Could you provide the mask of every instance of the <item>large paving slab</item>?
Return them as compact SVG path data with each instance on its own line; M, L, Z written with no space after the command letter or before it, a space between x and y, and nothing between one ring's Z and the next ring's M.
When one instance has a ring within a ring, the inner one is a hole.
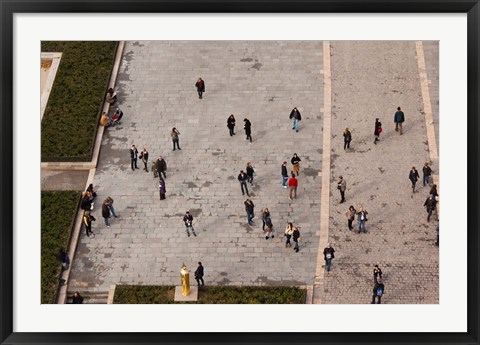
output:
M272 41L219 41L142 41L127 42L117 83L120 105L125 115L121 125L107 130L104 136L94 183L98 188L99 202L108 195L114 198L116 211L122 217L113 220L109 230L103 224L99 206L93 211L98 220L94 226L95 238L88 238L82 233L73 264L69 289L108 290L110 284L179 284L179 270L183 263L193 270L199 260L205 265L205 283L216 285L313 284L317 252L320 209L319 198L322 155L322 109L323 103L322 42ZM151 159L159 155L165 156L169 168L166 181L168 199L159 201L157 180L149 173L130 170L129 148L132 144L149 149ZM252 192L252 200L256 204L254 226L248 226L237 176L249 161L253 163L257 174ZM303 159L297 200L289 201L287 190L281 188L280 167L284 160L289 161L295 151ZM299 254L284 247L282 234L287 220L301 226L303 242ZM260 211L264 206L270 209L277 235L275 239L265 240L261 227ZM192 212L198 237L186 237L182 217L187 209ZM292 131L288 116L294 106L298 107L303 117L299 133ZM169 134L172 127L179 128L181 151L173 151ZM253 144L249 144L243 135L243 117L248 117L252 123ZM236 136L230 138L226 125L227 116L232 113L237 117ZM206 82L206 92L202 100L198 99L193 83L201 76Z
M423 162L430 161L426 135L426 131L415 44L411 41L383 42L335 42L331 42L332 88L332 161L329 239L336 251L331 273L325 273L324 290L321 294L322 303L369 303L372 295L374 264L379 264L382 269L386 292L383 303L439 303L438 247L434 246L436 221L427 222L423 204L430 189L422 186L421 180L417 185L418 193L412 194L408 177L410 167L416 166L420 173ZM349 205L364 206L369 213L366 234L348 231L345 213ZM393 116L397 106L401 106L405 114L404 134L400 136L394 129ZM343 175L347 180L346 203L341 205L335 182L339 175ZM428 44L428 66L434 70L438 59L438 42ZM373 145L373 130L376 116L384 124L379 145ZM342 132L346 126L351 129L353 138L350 150L344 151ZM438 120L438 73L432 75L433 92L432 102L437 104L435 118ZM438 165L432 167L438 174Z

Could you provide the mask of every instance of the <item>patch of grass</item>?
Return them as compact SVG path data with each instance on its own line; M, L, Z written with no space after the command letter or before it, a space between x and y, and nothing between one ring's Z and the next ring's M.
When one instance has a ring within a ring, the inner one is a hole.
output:
M43 41L41 47L42 52L59 52L63 53L41 124L41 156L43 162L56 161L90 161L96 134L110 75L113 67L116 50L117 42L91 41Z
M81 193L77 191L42 191L41 194L41 304L50 304L55 303L55 298L59 281L57 277L61 271L61 264L57 259L57 255L62 248L67 249L70 234L80 199Z
M279 286L246 286L242 287L228 286L200 286L197 304L305 304L306 300L306 290L297 287ZM174 286L146 286L124 285L117 285L115 291L114 304L163 304L180 303L173 301L175 288Z

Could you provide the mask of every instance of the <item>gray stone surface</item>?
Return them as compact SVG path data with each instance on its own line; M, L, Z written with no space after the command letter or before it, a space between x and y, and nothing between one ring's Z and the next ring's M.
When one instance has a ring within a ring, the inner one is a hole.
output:
M45 170L41 169L41 190L76 190L83 191L85 188L89 172L88 170L70 171L49 170Z

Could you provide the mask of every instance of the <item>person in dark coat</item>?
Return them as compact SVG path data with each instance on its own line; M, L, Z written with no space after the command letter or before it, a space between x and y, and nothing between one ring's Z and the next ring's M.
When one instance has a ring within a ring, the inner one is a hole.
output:
M377 144L377 141L379 141L380 134L382 131L382 125L378 118L375 119L375 120L374 137L375 135L374 144Z
M264 208L262 212L262 219L263 223L262 230L265 231L266 221L267 218L270 218L270 213L268 209L269 208Z
M248 162L246 166L247 182L248 182L252 185L253 185L254 175L254 169L251 163L252 162Z
M334 253L335 251L333 247L332 248L330 243L328 243L326 249L325 247L323 252L324 256L324 259L326 263L326 266L327 272L330 272L332 259L334 258Z
M350 130L349 132L349 128L345 128L344 133L343 131L344 143L344 150L345 150L350 147L350 143L352 140L352 136Z
M201 282L202 287L204 284L203 275L204 277L204 268L201 262L198 262L198 266L194 273L195 280L196 280L198 285L200 285L200 280Z
M203 78L198 78L197 82L195 84L199 97L199 99L202 99L202 95L204 91L205 93L205 82L201 79Z
M345 200L346 182L342 175L340 175L337 184L337 188L339 191L341 196L341 200L340 203L346 202L345 201Z
M92 222L97 220L96 219L93 215L92 216L90 211L85 211L83 217L83 222L85 226L87 238L88 237L91 235L89 234L93 234L92 227Z
M241 187L242 195L245 195L245 191L248 197L249 195L250 197L247 185L247 175L243 172L245 171L241 170L240 173L237 178L240 183Z
M412 190L414 194L415 192L415 186L419 178L419 176L418 172L415 167L412 167L412 168L409 174L409 180L411 181L412 185Z
M91 211L89 210L93 209L93 204L90 193L87 191L85 191L82 195L81 206L80 206L82 210L87 211Z
M251 123L246 117L244 120L244 128L246 136L246 140L250 140L250 143L252 143L251 130Z
M432 195L433 198L435 198L439 196L437 189L437 185L435 184L433 184L430 190L429 194Z
M159 178L163 173L164 178L166 179L167 164L163 157L161 156L159 156L157 161L156 162L156 168Z
M181 149L179 145L179 138L180 132L174 127L173 127L171 132L171 136L173 144L173 151L175 151L177 146L178 150L182 150Z
M296 253L297 251L298 253L299 249L300 234L299 227L297 226L295 226L294 229L292 236L295 243L294 249Z
M166 198L165 193L166 195L166 187L164 179L160 176L159 179L159 188L160 200L164 200Z
M436 198L431 195L429 195L424 204L424 208L425 207L428 214L427 219L428 223L429 222L433 211L435 210L437 201L436 202Z
M86 190L86 191L90 193L90 200L93 201L96 197L97 196L96 189L95 190L92 183L90 183Z
M274 234L275 231L273 227L273 223L270 216L270 215L269 211L268 214L264 215L264 221L266 228L267 229L263 231L266 232L266 239L267 241L270 237L273 238L275 237Z
M291 112L289 118L292 119L293 119L292 129L298 132L298 125L300 120L301 122L301 115L297 108L298 107L294 107Z
M285 230L284 235L286 238L285 246L286 248L291 247L291 239L293 232L293 224L290 222L288 222Z
M183 218L184 223L186 228L186 232L189 238L190 236L189 228L191 230L193 234L196 238L196 234L193 227L193 216L188 212L190 211L186 211L186 213Z
M394 115L395 129L395 131L399 131L400 129L400 135L404 134L403 133L402 125L405 120L404 114L402 110L401 112L401 107L398 107L397 110Z
M235 118L233 114L232 114L228 117L227 122L227 128L228 126L230 136L231 136L235 135L234 131L235 123Z
M79 292L75 292L73 297L72 300L72 304L83 304L84 299L80 294Z
M423 177L423 186L426 186L426 184L430 184L431 182L431 178L432 170L428 162L425 162L423 169L422 167Z
M140 154L139 158L143 161L144 165L144 169L147 173L148 171L148 166L147 168L149 154L146 148L144 146L142 150L140 153Z
M356 210L352 204L348 209L345 214L347 218L348 222L348 227L350 231L353 230L353 223L356 213L357 213Z
M298 153L294 153L292 158L291 160L292 168L291 170L292 174L299 175L299 171L300 167L299 164L301 161L301 160L297 154Z
M65 250L66 249L61 249L58 254L57 258L62 264L62 268L66 270L67 269L69 268L70 260L70 259L68 255Z
M380 269L378 264L377 263L374 267L373 272L373 277L374 283L378 283L378 279L380 278L381 280L382 276L382 270Z
M254 217L254 203L250 199L246 199L245 203L244 201L245 208L247 215L247 221L249 225L253 225L253 223L252 221Z
M281 167L282 183L282 187L286 189L287 187L287 183L289 178L287 168L287 163L288 162L284 161Z
M108 229L110 226L109 222L110 214L110 210L108 206L108 203L104 201L102 204L102 217L104 218L104 222Z
M377 280L377 281L374 285L373 290L373 294L371 304L375 304L375 300L377 297L378 301L377 304L381 304L381 299L383 295L385 292L385 287L383 283L382 284L382 280L379 276Z
M131 150L130 148L131 164L131 168L133 172L136 169L138 169L137 163L138 151L135 145L132 145Z

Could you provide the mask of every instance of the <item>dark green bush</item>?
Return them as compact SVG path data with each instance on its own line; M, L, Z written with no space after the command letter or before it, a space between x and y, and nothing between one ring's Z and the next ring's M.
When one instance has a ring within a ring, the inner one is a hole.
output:
M42 46L42 52L59 52L63 53L43 118L41 128L41 156L43 162L54 161L90 161L98 125L99 118L105 94L114 62L117 42L87 41L43 41Z
M41 304L50 304L55 303L55 298L59 280L58 277L61 271L61 263L56 259L60 249L67 249L68 241L80 199L81 193L77 191L42 191L41 194Z
M305 304L306 300L306 290L297 287L273 286L246 286L242 287L226 286L205 286L200 288L197 303L200 304ZM168 304L173 303L175 286L146 286L124 285L117 285L115 292L114 301L115 304Z

